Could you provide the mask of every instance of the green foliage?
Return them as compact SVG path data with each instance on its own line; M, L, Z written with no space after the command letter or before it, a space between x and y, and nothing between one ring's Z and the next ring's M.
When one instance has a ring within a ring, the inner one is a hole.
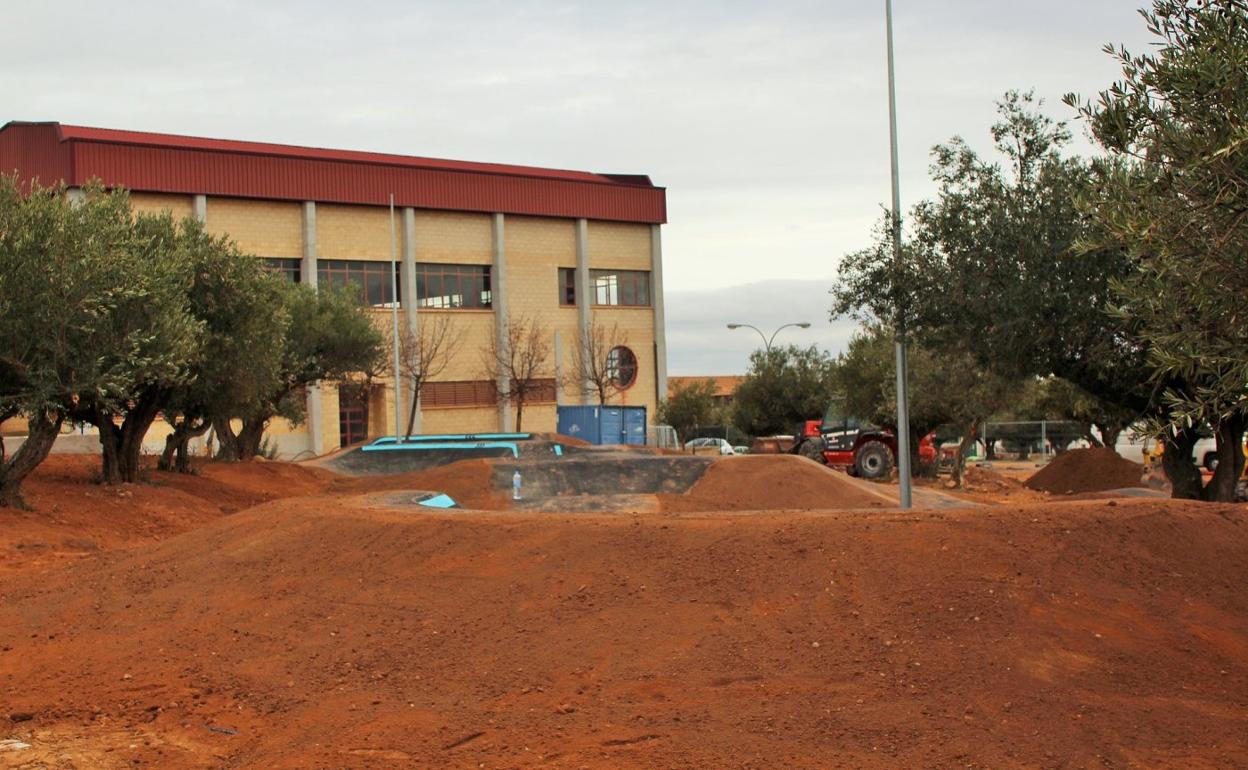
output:
M1248 313L1243 312L1248 286L1248 125L1248 11L1243 3L1218 0L1194 5L1174 0L1159 0L1143 16L1160 46L1149 54L1134 56L1124 49L1107 49L1122 65L1124 78L1081 109L1098 141L1120 162L1107 166L1089 200L1102 240L1123 245L1137 262L1138 271L1120 284L1119 315L1139 320L1141 335L1149 341L1156 381L1165 386L1169 419L1182 426L1217 422L1231 412L1248 410Z
M0 408L13 405L28 413L43 410L65 410L80 398L110 409L120 409L148 383L175 383L186 377L181 362L194 339L195 325L176 300L184 274L166 250L169 234L153 219L132 220L125 192L105 193L97 187L88 188L81 204L67 203L64 188L37 188L24 197L15 178L0 178L0 357L3 361L5 392L0 395Z
M701 382L693 383L669 394L667 399L659 404L656 417L659 423L673 426L682 442L688 440L693 430L701 426L716 424L717 411L715 400L716 386L714 381L709 379Z
M917 343L910 345L908 352L909 383L911 394L909 412L913 436L920 437L947 423L956 427L955 435L973 434L975 425L1003 408L1020 391L1021 383L1017 378L1002 376L982 367L966 352L953 349L939 349ZM846 413L890 430L896 430L895 344L890 331L881 326L872 326L855 335L846 350L836 361L835 380L838 392L843 395Z
M1227 472L1216 477L1206 495L1232 499L1236 473L1243 464L1241 437L1248 414L1248 313L1244 312L1248 286L1248 116L1248 7L1240 0L1211 0L1195 3L1178 0L1154 0L1151 11L1140 12L1158 44L1147 54L1135 56L1123 48L1105 48L1122 65L1122 79L1080 109L1100 144L1112 155L1085 201L1099 229L1088 241L1090 248L1108 244L1126 250L1137 269L1117 282L1116 314L1138 325L1138 333L1148 344L1153 383L1163 390L1157 426L1176 438L1207 422L1217 433ZM1190 484L1175 482L1176 493L1194 494ZM1070 94L1066 102L1078 106L1078 98Z
M357 374L374 374L384 367L385 347L383 337L373 323L369 311L361 307L350 290L327 287L317 290L302 284L282 283L282 306L290 321L279 348L277 385L261 401L258 412L267 416L280 415L298 423L306 411L301 389L317 381L341 381Z
M752 354L750 368L746 378L736 389L733 422L744 434L756 436L792 432L801 421L821 418L833 394L831 377L832 361L829 356L815 347L803 348L792 346L768 350L757 350Z
M1119 248L1080 253L1072 247L1087 230L1086 218L1075 205L1075 195L1092 173L1087 164L1060 154L1070 136L1064 126L1040 114L1032 95L1009 92L998 106L1000 120L990 129L1000 161L982 159L959 137L933 149L932 175L939 184L938 196L913 208L910 236L898 263L894 261L886 227L878 228L874 247L849 256L842 262L832 313L897 327L900 306L907 331L933 350L961 350L975 361L974 370L992 370L1008 378L1057 373L1108 400L1143 410L1149 392L1141 387L1143 354L1128 325L1106 313L1114 282L1131 273L1131 263Z
M1135 412L1094 396L1071 382L1055 377L1028 379L1013 406L997 416L1004 419L1021 420L1034 420L1071 421L1097 427L1100 433L1100 439L1087 431L1084 436L1095 445L1105 443L1112 447L1118 434L1140 416Z
M198 350L192 361L193 380L182 394L187 412L211 418L227 414L244 414L256 408L278 379L280 359L272 353L279 349L289 324L289 314L283 303L283 279L265 270L254 256L244 254L225 237L212 237L198 221L187 219L181 225L182 257L190 267L192 276L186 297L187 307L202 326Z

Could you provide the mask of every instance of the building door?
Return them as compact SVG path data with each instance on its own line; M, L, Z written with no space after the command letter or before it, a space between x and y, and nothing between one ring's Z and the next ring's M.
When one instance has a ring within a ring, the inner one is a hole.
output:
M339 390L339 412L340 446L347 446L366 440L368 433L368 390L366 386L360 385L342 385Z

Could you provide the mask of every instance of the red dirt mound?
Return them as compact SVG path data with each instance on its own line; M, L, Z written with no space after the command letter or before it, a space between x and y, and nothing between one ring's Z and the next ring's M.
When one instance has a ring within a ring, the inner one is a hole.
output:
M100 459L95 455L55 454L48 457L23 484L23 494L31 511L0 508L0 571L44 566L96 552L167 538L231 513L272 499L319 492L336 475L323 470L282 463L204 464L192 475L146 470L143 483L112 487L99 485Z
M1032 489L1058 494L1073 494L1142 486L1143 466L1122 457L1109 448L1090 448L1065 451L1058 455L1048 464L1025 481L1025 485Z
M704 475L687 494L662 494L658 496L662 510L668 512L726 511L735 510L805 510L873 508L893 506L886 498L865 491L845 477L805 458L791 455L752 455L717 459Z
M1066 503L942 512L787 514L682 517L429 515L353 508L337 500L303 498L271 502L158 544L0 581L0 713L6 732L32 747L3 757L21 767L350 769L549 767L557 770L655 768L1215 768L1248 767L1248 510L1244 506L1132 501Z

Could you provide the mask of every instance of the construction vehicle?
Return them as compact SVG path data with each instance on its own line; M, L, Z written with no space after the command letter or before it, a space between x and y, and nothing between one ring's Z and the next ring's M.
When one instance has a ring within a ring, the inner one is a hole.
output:
M791 453L799 454L831 466L844 468L849 474L872 480L888 478L892 471L897 453L897 439L891 431L843 414L834 403L829 407L822 420L806 420L799 426ZM919 461L926 463L936 462L937 456L933 433L921 438L919 445Z

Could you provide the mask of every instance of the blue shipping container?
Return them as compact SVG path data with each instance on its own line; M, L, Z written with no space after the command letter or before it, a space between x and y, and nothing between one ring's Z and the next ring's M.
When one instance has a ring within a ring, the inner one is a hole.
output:
M621 444L642 445L646 444L646 407L642 406L558 406L557 411L557 429L559 433L600 445Z

